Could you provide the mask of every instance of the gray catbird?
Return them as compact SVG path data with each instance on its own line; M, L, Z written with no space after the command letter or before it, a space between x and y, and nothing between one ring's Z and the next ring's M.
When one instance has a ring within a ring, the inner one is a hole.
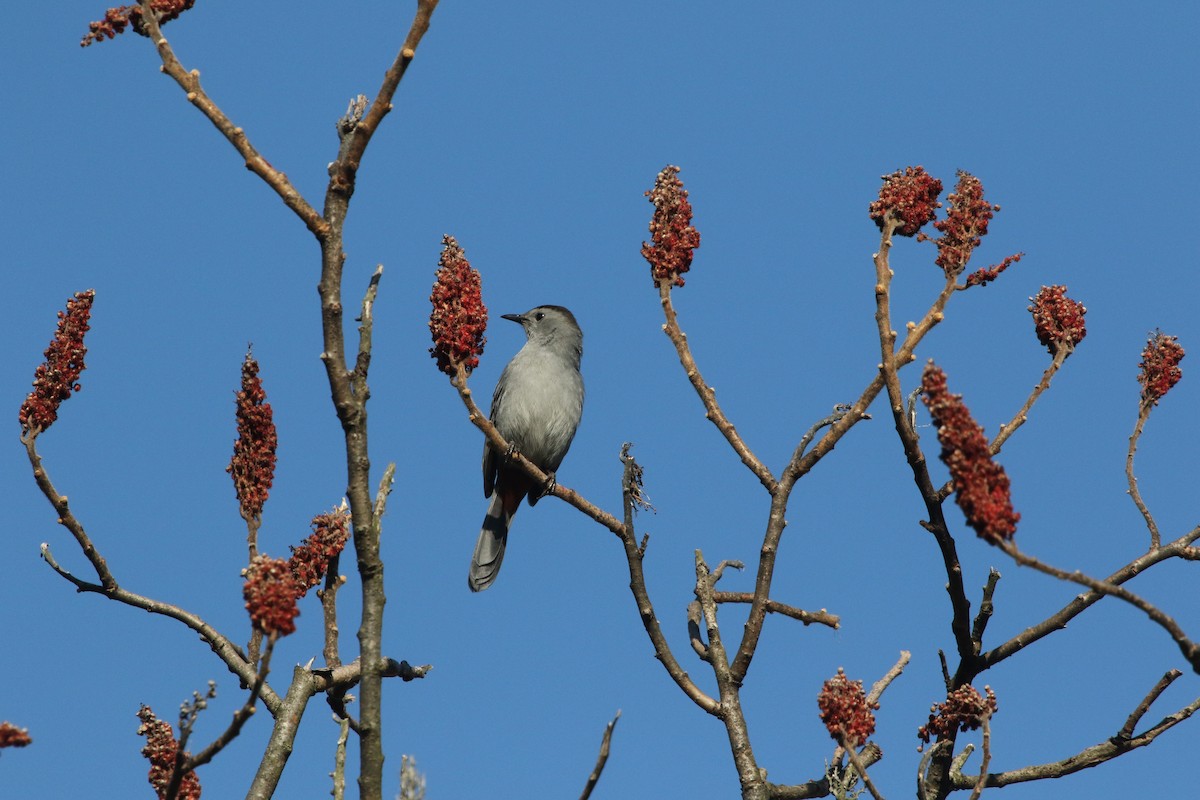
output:
M528 341L503 370L493 396L490 418L500 433L515 450L552 476L567 453L581 418L584 394L580 365L582 353L582 333L571 311L560 306L542 305L522 314L505 314L502 318L522 324ZM485 497L492 497L473 555L469 575L469 586L473 592L488 588L496 578L504 555L508 529L522 499L528 495L530 507L535 505L545 488L534 483L517 465L508 463L508 453L498 452L486 441L482 461Z

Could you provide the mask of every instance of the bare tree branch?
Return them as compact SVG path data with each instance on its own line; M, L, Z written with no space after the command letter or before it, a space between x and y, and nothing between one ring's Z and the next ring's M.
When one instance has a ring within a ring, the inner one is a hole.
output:
M304 666L298 665L294 668L291 684L275 718L273 730L257 772L246 795L247 800L270 800L274 794L283 771L291 754L300 723L309 701L316 691L316 675Z
M1149 618L1165 630L1173 639L1186 659L1196 672L1200 675L1200 645L1188 638L1179 624L1170 616L1143 598L1116 584L1092 578L1079 571L1070 572L1054 567L1020 551L1012 541L1005 541L996 545L1021 565L1031 567L1048 575L1085 586L1095 592L1116 597L1129 603L1145 613Z
M613 719L607 724L596 763L588 778L584 789L579 800L588 800L599 780L608 759L611 741L614 729L621 715L621 711L619 709Z
M658 284L661 303L666 321L662 329L674 345L684 371L704 405L707 418L715 425L745 465L750 469L769 492L774 492L777 481L771 472L748 447L724 413L717 401L715 390L705 382L687 344L687 336L680 328L671 298L671 280L659 280Z
M46 543L41 546L42 557L53 570L76 586L78 591L100 594L112 600L153 613L175 619L198 633L213 651L242 682L246 687L255 683L255 669L235 644L198 616L173 605L142 596L124 589L115 583L111 589L80 580L59 565ZM277 713L281 702L277 694L267 685L263 685L260 694L264 704L272 714Z
M813 612L808 611L769 599L764 603L764 608L767 613L775 613L795 619L807 626L813 624L819 624L835 629L840 628L840 617L823 609ZM753 603L754 594L747 592L731 592L721 591L714 593L714 599L718 604L725 603Z
M142 21L147 34L155 45L162 63L162 71L171 77L185 92L188 100L201 111L239 153L248 169L260 177L304 223L320 241L329 235L329 225L303 197L283 173L275 169L251 144L244 130L233 123L201 87L199 70L186 71L163 35L156 14L149 0L139 0Z
M983 785L990 788L1037 780L1060 778L1104 763L1133 750L1148 745L1161 734L1188 718L1200 708L1200 697L1181 708L1141 734L1130 738L1116 736L1059 761L1029 766L1000 773L985 773ZM971 789L979 783L980 776L956 774L952 776L954 789Z
M710 572L701 552L698 548L695 553L696 573L696 597L700 605L706 628L708 658L719 690L720 704L713 712L725 725L735 766L737 770L744 800L766 800L769 794L765 779L758 767L749 738L748 728L740 701L740 682L734 677L720 633L717 617L717 605L713 596L716 582L720 577L720 571Z
M993 595L1001 575L995 568L990 568L987 582L984 588L980 607L973 624L971 632L971 638L974 644L974 652L980 652L982 648L982 639L988 623L994 611Z
M982 669L987 669L1055 631L1064 628L1074 618L1104 597L1106 593L1101 591L1092 591L1075 597L1059 611L1042 621L1029 627L1007 641L982 655L981 659ZM1200 538L1200 525L1183 536L1169 544L1148 552L1125 565L1104 579L1105 584L1119 585L1124 583L1155 565L1176 556L1185 558L1192 549L1191 543Z
M1172 683L1183 674L1177 669L1170 669L1147 694L1135 709L1129 716L1117 735L1118 738L1127 739L1132 738L1137 725L1150 707L1166 689Z
M1161 535L1156 522L1141 496L1133 469L1135 454L1139 440L1154 404L1144 401L1140 404L1139 411L1134 430L1129 439L1129 445L1126 458L1125 470L1129 494L1145 521L1150 534L1150 546L1152 550L1158 548L1161 542Z

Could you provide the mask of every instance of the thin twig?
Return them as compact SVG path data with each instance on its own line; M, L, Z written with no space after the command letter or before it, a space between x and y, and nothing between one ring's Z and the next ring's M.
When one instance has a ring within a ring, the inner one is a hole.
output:
M658 282L661 303L666 321L662 329L673 343L684 371L704 406L707 418L714 424L737 454L745 466L750 469L769 492L774 492L777 481L773 474L758 458L740 436L721 408L716 398L715 390L704 381L687 342L687 336L679 326L676 312L671 299L671 279L665 279Z
M209 680L207 692L203 695L198 692L193 692L193 700L182 705L180 710L179 725L180 736L177 743L173 766L164 795L165 800L176 800L184 776L193 770L187 755L187 746L200 713L208 708L208 701L216 697L216 683Z
M1200 707L1199 697L1141 734L1129 739L1114 737L1058 761L1028 766L1006 772L985 774L984 785L989 788L999 787L1030 781L1060 778L1098 765L1111 760L1135 749L1149 745L1161 734L1192 716ZM953 789L963 790L970 789L979 783L980 776L952 775Z
M834 425L851 413L853 407L848 404L838 404L832 414L814 423L801 438L793 453L792 463L798 462L817 433L821 428ZM863 413L859 419L871 419L870 415Z
M613 732L622 712L618 710L615 716L606 726L596 763L588 778L584 789L579 800L588 800L594 788L598 782L608 759Z
M988 623L994 611L993 595L1001 575L994 567L989 570L989 575L984 589L980 606L972 627L971 638L975 645L975 652L979 653L982 649L982 639Z
M873 685L866 697L867 705L878 702L887 688L903 671L911 660L911 651L902 651L896 663L877 681Z
M1141 597L1116 584L1095 579L1079 571L1070 572L1054 567L1020 551L1013 542L1007 541L997 545L1019 564L1031 567L1048 575L1085 586L1094 591L1116 597L1129 603L1145 613L1151 620L1167 631L1195 672L1200 673L1200 646L1187 637L1184 631L1174 619L1158 608Z
M968 800L978 800L984 789L991 759L990 740L990 713L985 713L981 719L982 737L980 774Z
M42 543L41 555L52 570L76 586L78 591L100 594L111 600L177 620L200 635L231 672L239 678L244 686L251 686L255 681L255 671L243 652L230 640L198 616L173 605L142 596L122 588L114 580L112 589L80 580L58 564L47 543ZM260 695L267 709L274 715L279 709L281 700L271 687L265 684L261 687Z
M893 235L901 221L890 217L882 229L879 251L874 256L875 274L876 319L881 356L880 372L887 394L896 430L918 489L926 507L928 522L925 526L933 535L942 556L952 610L951 628L961 661L968 662L975 656L969 621L970 607L966 594L955 541L950 533L942 511L942 500L932 482L918 436L905 409L904 395L898 373L901 363L896 357L897 332L891 328L890 287L893 274L889 261ZM926 324L933 325L943 317L945 306L954 292L955 275L947 275L942 290L933 306L919 325L911 325L905 344L911 339L914 332Z
M104 558L94 546L80 521L75 517L69 506L68 498L57 491L43 465L42 460L36 449L36 434L23 435L21 440L25 446L35 480L39 488L58 514L58 522L70 532L91 564L100 582L100 587L94 588L75 579L69 578L81 591L99 591L105 593L111 593L116 590L117 582L110 571ZM70 573L55 569L65 577ZM43 555L47 552L43 545Z
M813 624L819 624L835 629L840 628L840 617L823 609L815 612L808 611L772 600L767 600L764 605L765 611L769 613L777 613L798 620L807 626ZM751 592L734 592L720 591L714 593L714 599L718 604L725 603L752 603L754 596Z
M847 743L844 747L847 757L867 790L875 800L884 800L884 798L868 775L866 768L859 756L853 743Z
M720 571L710 572L701 552L698 548L695 552L696 579L695 596L700 605L704 621L710 665L719 691L720 704L713 712L725 725L735 766L744 796L759 796L756 788L765 786L765 777L759 768L754 755L740 698L741 683L733 675L718 624L717 605L713 596L715 585L720 576Z
M1126 459L1125 472L1129 489L1128 492L1145 521L1150 534L1150 546L1152 550L1159 548L1161 541L1160 532L1156 522L1141 496L1133 469L1135 454L1140 437L1153 406L1151 402L1142 401L1140 407L1134 430L1129 439L1129 446Z
M1051 363L1044 372L1040 380L1010 422L1001 426L999 431L989 444L989 451L993 456L999 454L1004 444L1028 419L1028 413L1039 397L1048 389L1052 379L1073 350L1062 343L1057 341L1058 346ZM939 489L938 496L943 500L951 494L953 486L952 481L948 481Z
M1100 591L1092 591L1075 597L1060 610L1038 623L1030 626L1000 645L981 655L981 669L987 669L1056 631L1062 629L1073 619L1106 595ZM1122 584L1157 564L1175 557L1186 558L1195 548L1190 545L1200 537L1200 524L1190 531L1172 542L1150 551L1134 559L1105 578L1105 583L1116 585Z
M344 717L339 720L339 733L335 747L335 761L334 770L331 776L333 782L332 795L335 800L343 800L345 793L345 771L346 749L350 728L350 720Z
M1131 739L1138 723L1148 711L1150 707L1166 689L1172 683L1182 675L1181 671L1172 669L1167 672L1147 694L1135 709L1129 716L1116 737L1122 739Z
M550 485L550 477L517 450L512 450L509 443L474 402L472 392L468 386L465 369L459 364L458 375L451 380L467 410L471 422L482 431L487 439L498 452L505 453L511 452L509 463L520 467L537 485L549 486L546 494L562 499L621 538L625 530L623 523L611 514L602 510L556 480Z
M186 93L188 101L201 111L238 152L247 168L261 178L301 220L320 241L329 235L329 225L304 198L283 172L278 171L252 146L244 130L232 122L202 88L199 70L186 71L163 35L155 12L149 0L140 0L141 20L147 35L155 45L162 63L162 71L173 79Z
M654 648L656 657L679 688L701 708L710 713L716 713L718 702L699 688L679 663L668 643L656 616L646 583L643 565L648 539L648 533L638 544L634 524L634 513L641 497L643 472L630 452L631 445L625 442L619 454L623 465L622 478L622 495L624 522L617 531L625 553L630 579L629 585L645 630ZM465 387L465 377L460 370L460 393ZM469 401L469 394L463 401Z

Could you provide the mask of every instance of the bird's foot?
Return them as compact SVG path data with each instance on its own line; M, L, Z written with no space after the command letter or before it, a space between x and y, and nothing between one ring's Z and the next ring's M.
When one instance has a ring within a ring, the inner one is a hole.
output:
M538 496L539 499L552 493L557 486L556 474L551 471Z

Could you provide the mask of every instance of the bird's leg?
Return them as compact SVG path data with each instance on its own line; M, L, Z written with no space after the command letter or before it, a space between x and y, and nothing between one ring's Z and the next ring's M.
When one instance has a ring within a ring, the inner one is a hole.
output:
M554 472L550 472L545 483L542 487L538 497L540 499L552 493L557 486L556 474Z
M510 462L514 456L520 454L515 443L510 443L504 453L504 459L506 463Z

